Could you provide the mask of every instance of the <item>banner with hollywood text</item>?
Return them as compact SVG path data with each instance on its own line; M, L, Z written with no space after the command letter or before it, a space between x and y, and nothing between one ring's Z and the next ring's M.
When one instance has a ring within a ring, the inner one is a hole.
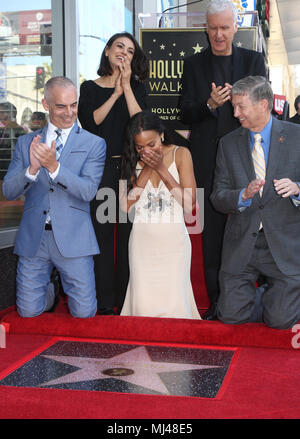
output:
M168 128L175 133L175 142L182 145L188 145L189 128L180 122L180 113L178 107L178 102L181 91L181 81L183 72L184 60L187 57L202 51L208 46L208 42L205 30L205 28L170 28L158 29L140 28L140 43L149 59L149 78L146 84L148 98L148 107L163 120ZM257 49L257 27L244 27L239 29L235 35L234 42L237 46L255 50Z

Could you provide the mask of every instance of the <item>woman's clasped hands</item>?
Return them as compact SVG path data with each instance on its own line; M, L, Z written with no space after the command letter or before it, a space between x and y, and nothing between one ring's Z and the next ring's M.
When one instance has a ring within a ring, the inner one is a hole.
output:
M118 96L122 95L126 86L130 86L130 82L132 73L131 66L131 62L128 58L124 58L119 66L120 73L119 74L115 83L115 92Z
M163 163L163 158L162 147L157 148L157 149L145 147L139 154L141 159L145 164L154 169L158 169Z

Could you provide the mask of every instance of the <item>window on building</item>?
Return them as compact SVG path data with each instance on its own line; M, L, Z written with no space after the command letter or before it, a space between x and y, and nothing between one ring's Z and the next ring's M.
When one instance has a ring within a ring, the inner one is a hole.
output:
M26 2L22 0L15 0L11 2L0 0L0 7L0 231L18 226L23 210L23 198L12 201L5 200L1 190L2 182L11 160L15 145L19 136L35 130L45 125L47 118L41 103L43 92L44 83L52 75L52 59L51 0L30 0Z
M80 37L79 42L80 46L79 51L79 61L80 83L84 80L96 79L101 55L106 43L112 35L118 32L126 31L132 34L133 24L133 19L132 15L133 9L133 0L112 0L105 2L105 7L103 7L103 2L98 0L78 0L79 19Z

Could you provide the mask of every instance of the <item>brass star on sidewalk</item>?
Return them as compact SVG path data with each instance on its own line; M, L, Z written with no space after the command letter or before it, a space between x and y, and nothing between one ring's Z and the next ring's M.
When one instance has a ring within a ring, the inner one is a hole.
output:
M49 355L43 355L43 357L73 366L78 367L77 371L65 375L59 378L40 384L42 386L48 386L85 381L98 380L112 378L140 386L168 395L169 391L160 377L159 373L219 368L219 366L178 363L158 362L152 361L145 347L141 346L121 354L116 355L111 358L97 358Z

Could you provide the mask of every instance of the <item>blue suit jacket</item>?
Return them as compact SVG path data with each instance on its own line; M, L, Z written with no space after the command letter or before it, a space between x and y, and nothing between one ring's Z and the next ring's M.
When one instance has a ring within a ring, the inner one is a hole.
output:
M30 164L29 149L33 139L38 133L42 136L41 141L46 142L47 126L41 130L19 137L14 151L13 158L3 182L2 189L4 196L9 200L16 199L25 193L25 201L24 210L16 240L14 252L19 255L29 257L34 257L39 248L47 217L50 212L54 237L61 254L65 257L80 257L99 253L99 249L90 217L90 202L95 196L103 173L106 151L106 144L104 139L94 135L81 128L75 123L69 135L60 157L60 168L57 177L52 181L46 168L41 168L36 181L33 182L25 176L26 170Z

